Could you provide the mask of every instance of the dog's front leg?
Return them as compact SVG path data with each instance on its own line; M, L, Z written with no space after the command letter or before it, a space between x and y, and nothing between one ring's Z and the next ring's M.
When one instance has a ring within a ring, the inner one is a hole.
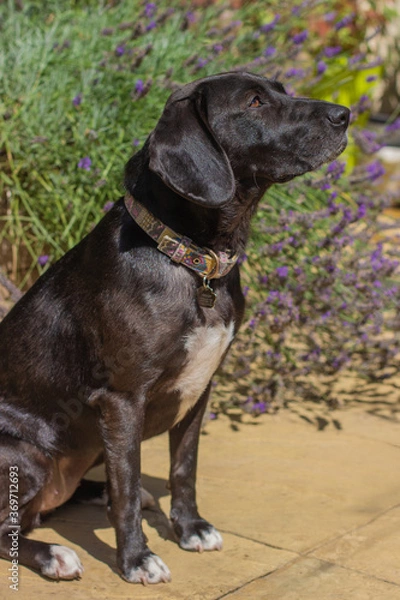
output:
M144 417L144 400L130 395L107 392L96 402L100 409L99 423L104 442L106 467L109 491L109 504L108 509L109 517L116 530L117 548L117 566L123 578L129 582L154 583L170 581L170 572L161 559L150 551L147 546L142 527L140 472L140 449L142 437Z
M196 498L196 481L197 459L199 438L202 420L211 388L210 384L198 402L182 421L177 424L170 432L170 455L171 459L170 480L171 493L172 497L171 504L171 521L180 546L187 551L222 550L222 538L218 531L209 523L200 517L197 507Z

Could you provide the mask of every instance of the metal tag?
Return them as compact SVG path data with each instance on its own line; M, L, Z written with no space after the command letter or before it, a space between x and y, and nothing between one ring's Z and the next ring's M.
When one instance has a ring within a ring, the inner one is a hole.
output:
M217 296L210 286L207 278L203 278L203 285L197 289L197 297L199 305L204 308L214 308Z

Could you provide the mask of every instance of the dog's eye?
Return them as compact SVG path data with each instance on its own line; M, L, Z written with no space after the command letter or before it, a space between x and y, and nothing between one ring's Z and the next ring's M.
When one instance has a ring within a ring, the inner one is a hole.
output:
M259 107L263 104L259 96L255 96L251 101L249 105L249 107L253 108L257 108Z

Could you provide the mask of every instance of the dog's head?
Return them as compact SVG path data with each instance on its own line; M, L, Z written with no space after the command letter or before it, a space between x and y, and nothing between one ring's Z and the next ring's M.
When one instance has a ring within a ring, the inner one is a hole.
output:
M169 187L182 196L196 203L210 207L218 207L233 199L238 180L255 179L267 185L286 181L312 170L337 157L344 149L347 142L346 132L350 111L342 106L326 102L288 96L280 83L249 73L226 73L201 79L185 86L171 95L160 119L149 140L150 167Z

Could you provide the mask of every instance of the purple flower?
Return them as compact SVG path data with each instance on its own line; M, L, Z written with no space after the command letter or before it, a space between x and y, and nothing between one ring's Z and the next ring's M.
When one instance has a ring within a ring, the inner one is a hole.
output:
M114 205L114 202L110 201L103 206L103 212L109 212Z
M49 256L47 255L42 255L38 257L37 261L40 266L43 267L46 265L49 260Z
M125 47L123 46L117 46L115 50L115 55L118 57L122 56L125 52Z
M335 18L337 13L336 11L332 11L325 14L324 19L327 22L332 22Z
M362 94L359 99L356 107L359 114L361 114L370 109L371 103L369 96L365 94Z
M329 202L333 202L337 197L338 196L338 192L337 191L333 191L330 196L329 198Z
M266 402L255 402L252 407L252 411L257 413L260 414L265 413L267 408Z
M322 313L321 318L323 321L327 319L332 316L332 312L333 311L330 310L326 311L323 315Z
M153 17L157 10L157 7L155 3L151 2L146 4L144 11L146 17L149 18Z
M352 222L353 218L353 214L350 208L344 208L343 211L343 219L344 221L349 223Z
M339 162L335 160L328 165L327 169L327 173L331 173L335 171L338 163Z
M281 252L283 248L283 242L279 242L269 245L268 250L269 254L272 255L277 254Z
M266 33L270 32L271 31L275 28L275 26L280 19L280 15L278 14L277 14L272 21L260 27L261 32Z
M199 58L197 62L197 68L199 69L203 68L208 64L208 60L204 58Z
M323 191L326 191L331 189L331 184L328 182L323 182L319 185L319 189Z
M82 95L80 92L78 95L73 98L72 103L75 107L79 106L82 102Z
M327 174L330 174L334 180L338 180L343 174L345 170L345 167L346 163L341 161L335 160L328 165L327 170Z
M294 35L292 38L293 43L297 45L299 45L303 43L308 37L308 32L307 30L303 30L303 31L299 33Z
M276 267L276 274L279 276L277 277L283 278L281 279L287 278L289 271L288 267L286 266Z
M368 177L372 182L385 174L385 170L381 162L377 160L369 164L366 169L368 176Z
M197 19L195 13L192 11L188 11L185 16L188 23L191 24L195 23Z
M365 204L364 203L360 203L362 204L359 204L356 216L357 219L361 219L365 217L367 212L367 208Z
M336 267L332 264L329 264L325 265L325 270L329 273L334 273L336 271Z
M290 68L285 74L286 77L295 77L293 76L303 77L304 75L304 69L292 68Z
M78 168L85 169L83 170L89 171L91 170L91 166L92 162L90 158L91 157L86 156L79 160L78 164Z
M323 62L325 61L319 60L317 64L317 73L318 75L322 75L326 70L327 69L327 65Z
M142 79L138 79L135 84L135 91L139 96L144 90L144 83Z
M276 52L276 48L272 46L268 46L264 51L263 53L266 58L273 56Z
M146 27L146 31L150 31L154 29L157 25L156 21L152 20Z
M349 58L348 62L349 66L352 66L362 61L365 57L366 56L365 53L359 53Z
M268 296L266 300L266 302L270 304L276 301L277 300L279 300L279 292L275 291L271 291Z
M326 47L324 50L324 53L327 58L331 58L335 56L340 53L342 49L341 46L334 46L330 47Z
M223 50L223 45L221 44L216 44L213 46L213 50L216 54L220 54Z
M354 138L363 150L365 152L369 154L377 152L383 145L377 139L377 133L369 130L362 130L360 131L354 131Z
M353 14L355 13L352 13L348 15L339 20L335 25L335 28L337 31L349 25L353 20L355 15Z
M377 80L378 79L376 75L369 75L371 76L367 76L366 79L367 82L372 82Z
M214 420L217 419L217 414L213 412L210 412L209 414L209 418L210 420Z
M400 129L400 118L399 116L396 120L389 124L385 127L385 131L389 133L390 132L396 131Z

